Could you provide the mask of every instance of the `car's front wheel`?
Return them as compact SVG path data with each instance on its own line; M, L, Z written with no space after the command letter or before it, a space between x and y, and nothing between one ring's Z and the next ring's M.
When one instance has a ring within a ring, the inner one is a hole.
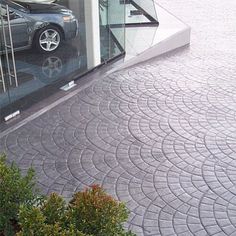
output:
M62 36L60 31L57 27L53 26L48 26L45 28L41 29L37 32L36 33L34 40L34 43L37 50L41 52L52 52L56 50L60 45L61 44Z

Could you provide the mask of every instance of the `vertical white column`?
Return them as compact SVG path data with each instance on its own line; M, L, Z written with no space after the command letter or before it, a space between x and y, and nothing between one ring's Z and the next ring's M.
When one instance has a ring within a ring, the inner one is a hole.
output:
M99 0L84 0L85 20L86 37L86 41L87 61L88 69L90 69L100 64L101 62L100 41L100 34L99 13Z

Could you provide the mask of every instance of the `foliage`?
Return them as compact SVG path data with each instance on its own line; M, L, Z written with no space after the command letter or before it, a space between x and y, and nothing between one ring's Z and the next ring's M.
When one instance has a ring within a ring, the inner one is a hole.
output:
M49 196L37 206L22 206L20 210L19 218L20 222L21 230L16 236L45 236L43 235L52 236L86 236L90 235L97 236L133 236L132 232L126 232L123 228L122 223L126 221L128 217L128 212L124 204L117 201L110 196L106 194L102 188L94 184L90 189L87 189L83 192L76 193L70 203L66 204L62 197L55 193L53 193Z
M78 229L85 233L100 236L131 235L133 235L129 232L125 232L122 225L128 218L128 213L127 209L123 203L117 201L110 196L106 194L104 190L97 185L93 185L90 189L87 189L83 192L79 192L75 194L69 204L69 215L70 221L74 223Z
M27 205L32 204L35 198L35 189L34 172L31 168L24 177L21 175L20 170L14 163L9 166L6 163L6 159L5 155L1 155L0 158L0 234L10 235L14 235L14 228L16 227L18 219L18 213L20 205L23 204Z
M65 221L66 203L62 197L55 193L52 193L44 203L41 207L41 210L43 214L46 218L46 223L49 224L54 224L58 222L63 222Z
M74 225L66 222L66 204L62 197L53 192L49 197L38 206L21 206L19 216L19 222L21 227L21 231L16 235L19 236L77 236L87 236L76 229Z

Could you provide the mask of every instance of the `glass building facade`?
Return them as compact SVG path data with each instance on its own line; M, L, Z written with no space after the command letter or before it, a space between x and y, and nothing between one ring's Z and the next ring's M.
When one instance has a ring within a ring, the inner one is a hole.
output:
M71 81L78 79L85 74L100 65L125 54L125 26L133 25L143 23L157 22L157 18L156 13L151 5L153 2L149 0L64 0L0 0L0 117L1 123L10 114L16 111L21 111L26 109L33 104L46 98Z

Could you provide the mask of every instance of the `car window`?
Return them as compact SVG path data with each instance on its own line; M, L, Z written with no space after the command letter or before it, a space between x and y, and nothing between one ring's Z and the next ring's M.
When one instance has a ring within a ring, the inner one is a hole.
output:
M10 20L14 20L15 19L23 17L17 13L13 12L15 11L11 9L9 9L9 14ZM1 8L0 14L3 19L3 20L7 20L7 13L6 8L2 7Z
M55 0L15 0L19 3L22 3L20 2L25 3L23 2L32 3L52 3L57 1Z
M9 0L5 0L4 3L5 4L10 6L10 7L14 9L25 13L25 12L29 12L28 11L23 5L19 4L14 1Z
M0 14L3 19L6 19L7 15L7 13L6 9L2 6L1 5Z

